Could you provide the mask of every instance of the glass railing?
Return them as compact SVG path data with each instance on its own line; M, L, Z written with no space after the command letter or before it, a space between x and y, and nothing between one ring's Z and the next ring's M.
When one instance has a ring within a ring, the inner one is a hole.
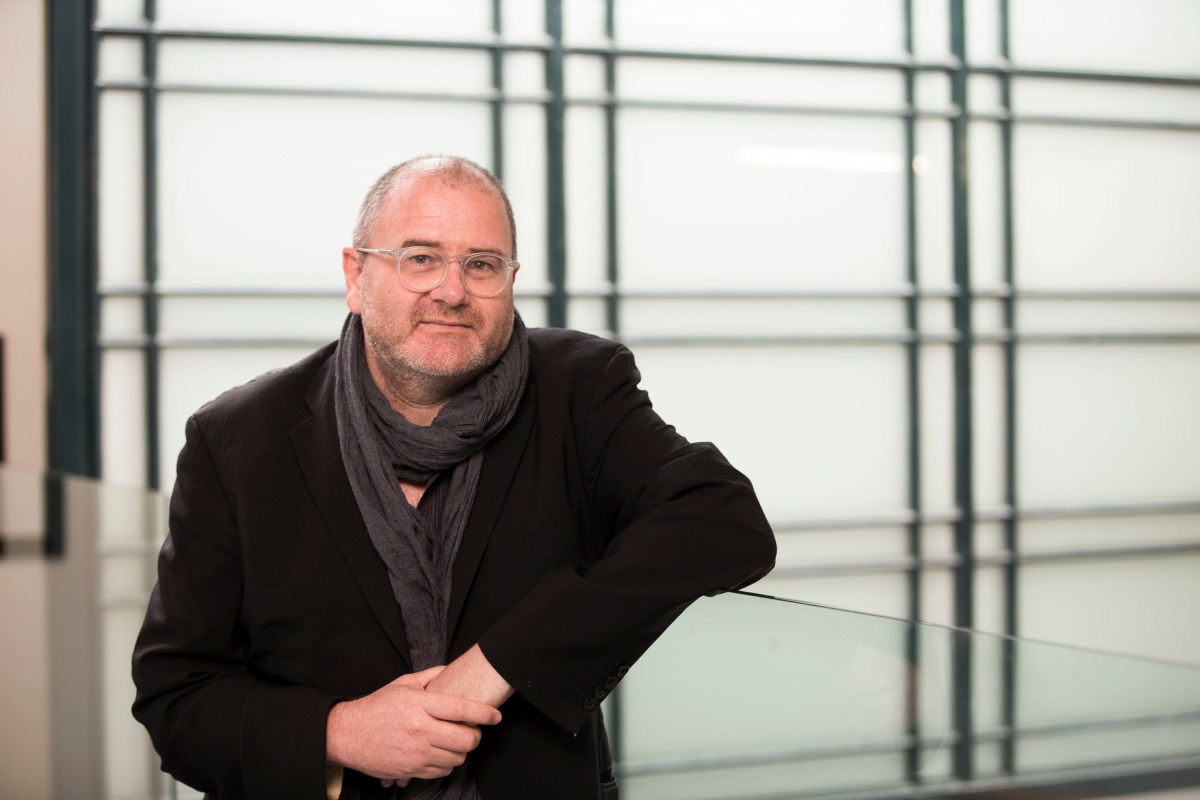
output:
M603 704L613 742L625 800L693 800L947 796L1009 788L1030 797L1087 797L1078 787L1147 776L1200 774L1200 667L982 634L748 593L700 599L674 624ZM5 754L4 785L11 796L121 799L200 796L162 776L146 734L128 713L134 691L128 668L165 529L165 499L159 494L72 477L44 475L0 465L0 641L6 654L0 661L0 747Z

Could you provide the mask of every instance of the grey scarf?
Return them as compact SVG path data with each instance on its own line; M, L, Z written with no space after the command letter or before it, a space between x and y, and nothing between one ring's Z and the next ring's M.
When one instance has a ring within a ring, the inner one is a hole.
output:
M336 353L335 410L341 453L355 498L374 547L386 565L392 590L401 611L413 669L417 671L445 663L448 653L447 617L453 565L476 491L486 444L511 421L523 393L528 370L528 343L526 330L519 316L514 314L513 332L506 350L496 362L443 407L429 427L416 426L392 409L367 368L361 317L351 313L345 323ZM425 483L448 469L450 482L440 530L430 530L425 519L406 501L398 482ZM470 798L478 796L462 768L447 778L436 782L414 781L404 797Z

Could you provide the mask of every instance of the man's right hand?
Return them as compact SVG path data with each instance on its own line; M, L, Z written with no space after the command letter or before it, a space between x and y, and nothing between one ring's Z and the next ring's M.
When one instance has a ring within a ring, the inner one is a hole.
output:
M496 708L460 697L426 690L426 685L445 668L436 667L417 673L404 675L367 696L332 706L327 721L327 761L405 786L413 778L430 779L444 776L465 761L466 755L480 743L481 734L477 726L497 724L502 716Z

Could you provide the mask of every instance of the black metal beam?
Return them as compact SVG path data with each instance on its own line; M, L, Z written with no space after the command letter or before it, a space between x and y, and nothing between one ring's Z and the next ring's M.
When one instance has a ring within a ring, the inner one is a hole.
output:
M951 73L952 100L959 113L951 120L953 244L953 271L958 293L954 300L954 323L958 338L954 345L954 443L955 501L961 516L955 524L955 552L960 561L954 575L954 625L964 629L972 628L974 620L974 543L972 372L973 341L971 316L972 304L969 246L968 181L969 176L967 103L966 36L964 0L949 0L951 52L960 66ZM973 778L973 671L972 642L969 636L956 636L953 654L953 722L958 738L954 746L953 773L960 781Z
M551 44L546 54L546 87L550 97L546 105L547 203L548 273L551 289L547 304L547 322L550 327L567 327L566 266L565 171L565 86L563 32L563 12L561 0L545 0L546 28Z
M49 182L48 201L49 287L49 346L50 376L48 422L49 465L52 469L90 476L99 475L99 402L95 260L93 167L92 158L94 115L90 104L93 73L93 44L90 36L91 4L86 0L48 0L49 63Z

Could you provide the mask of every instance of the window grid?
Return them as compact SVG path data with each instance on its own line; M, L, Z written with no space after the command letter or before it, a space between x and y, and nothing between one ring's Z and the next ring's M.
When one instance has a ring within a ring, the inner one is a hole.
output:
M503 41L500 0L492 2L497 41L483 42L162 30L155 27L155 0L146 0L146 26L93 26L93 45L110 36L131 36L143 40L145 82L93 82L92 119L96 118L99 94L117 89L143 92L145 282L138 286L95 286L92 303L119 297L140 299L144 307L144 330L141 336L100 337L94 326L91 335L99 351L131 348L145 353L147 422L147 484L156 486L159 473L159 362L165 349L313 345L325 340L243 338L214 340L166 336L159 331L159 300L170 297L273 297L312 296L295 290L203 290L159 285L157 255L157 101L162 92L281 93L277 88L167 85L157 79L157 52L163 39L178 38L482 49L491 54L493 91L470 98L491 105L493 166L503 179L503 122L506 103L534 103L546 108L549 285L519 296L544 299L550 325L567 325L570 298L602 298L610 334L632 345L784 344L799 346L888 343L904 346L908 392L908 509L887 520L855 518L773 521L786 530L901 523L909 527L907 559L817 567L797 573L870 569L907 575L909 617L919 616L922 574L931 569L951 569L955 576L955 624L972 626L973 577L978 566L1000 564L1004 569L1006 633L1016 634L1019 565L1047 559L1107 558L1142 552L1162 556L1200 551L1200 545L1172 545L1103 550L1086 548L1042 556L1018 552L1018 522L1025 518L1199 511L1200 502L1041 509L1019 507L1016 492L1016 367L1020 345L1199 342L1200 331L1017 333L1015 319L1018 301L1025 298L1133 300L1200 299L1200 291L1177 291L1168 287L1139 291L1021 290L1013 275L1012 165L1014 128L1024 125L1107 127L1200 131L1200 125L1159 120L1130 120L1014 114L1011 99L1012 78L1046 77L1200 87L1200 79L1167 75L1141 75L970 64L966 51L962 0L950 0L953 58L946 62L921 62L913 57L911 0L904 0L906 60L832 59L620 48L614 44L614 0L605 2L605 27L611 47L574 47L563 41L562 3L547 2L547 44ZM916 120L944 120L951 126L956 176L954 183L954 287L930 287L919 285L914 171L906 169L907 283L899 287L846 291L746 292L749 298L893 298L904 304L906 321L903 333L734 337L622 336L621 305L625 298L696 296L683 292L650 292L621 287L617 227L617 118L626 107L890 118L903 120L908 164L916 154ZM617 98L616 65L625 57L892 69L903 74L907 107L901 111L756 104L645 102ZM608 288L574 292L567 287L564 134L566 109L573 105L598 105L604 109ZM922 509L920 494L919 369L922 344L945 343L955 350L955 513ZM1003 161L1004 286L973 287L968 242L966 145L970 121L994 121L1001 129ZM1006 508L976 508L973 495L971 378L975 343L999 343L1004 355L1004 480ZM974 741L1001 740L1003 771L1013 772L1015 733L1012 671L1006 671L1003 690L1003 731L977 730L970 717L970 652L963 652L955 665L957 704L954 774L963 780L972 777ZM540 52L546 57L547 97L509 96L505 90L503 55L519 51ZM563 58L575 54L599 55L604 59L606 99L573 100L565 94ZM915 105L915 76L928 70L950 76L954 104L967 113L920 110ZM975 74L998 77L1003 111L998 114L970 112L966 80ZM922 555L922 526L931 521L952 523L956 532L954 558ZM921 330L920 300L943 299L954 305L955 323L951 334ZM984 298L1000 299L1005 330L990 334L974 333L971 318L974 301ZM974 523L983 520L1002 521L1006 554L975 556ZM910 718L905 746L908 781L915 782L923 742L915 718ZM999 0L1001 57L1008 58L1008 3ZM463 100L461 95L377 93L377 97ZM342 96L352 93L329 90L299 91L303 94ZM97 238L92 209L91 242ZM58 326L80 325L55 318ZM909 643L915 664L916 638Z

